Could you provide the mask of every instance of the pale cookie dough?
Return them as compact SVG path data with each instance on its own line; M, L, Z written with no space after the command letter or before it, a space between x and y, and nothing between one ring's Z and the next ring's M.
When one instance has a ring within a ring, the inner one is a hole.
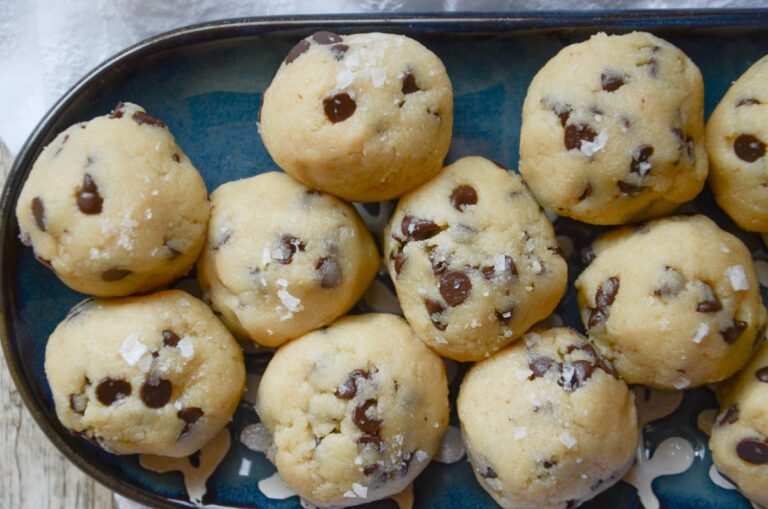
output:
M450 144L453 120L453 96L451 83L440 59L419 43L405 36L379 33L339 35L328 32L318 32L300 41L289 53L264 95L260 119L260 132L265 146L276 163L290 175L309 186L353 201L379 201L394 198L428 180L439 171Z
M768 344L763 340L754 358L739 374L721 386L717 393L721 411L714 424L710 439L713 461L719 471L735 484L744 495L756 503L768 508Z
M500 349L520 336L536 322L545 318L553 311L564 292L567 281L567 265L560 254L552 226L519 177L488 160L478 157L467 157L447 166L436 178L403 197L390 221L384 241L387 268L394 283L404 314L420 338L441 355L460 361L479 360Z
M695 197L702 190L707 174L707 160L703 140L703 83L701 73L694 63L676 47L648 33L635 32L625 35L596 34L587 41L564 48L540 70L531 83L524 103L520 150L520 172L540 203L557 214L593 224L619 224L666 214Z
M449 411L447 381L442 360L419 341L404 320L394 315L370 314L343 318L327 328L310 333L280 348L270 362L259 385L257 409L263 423L274 438L274 448L269 454L284 482L309 503L319 507L338 507L362 504L400 493L425 468L436 451L448 423Z
M616 483L633 463L639 435L634 399L626 384L617 378L610 363L600 356L588 341L576 331L565 327L528 333L522 340L471 368L462 382L457 404L464 443L477 480L499 505L507 509L572 509Z
M590 337L628 383L643 384L662 389L682 389L723 380L739 370L750 358L758 330L762 328L766 317L750 252L738 238L720 229L707 216L672 216L635 227L624 227L607 233L593 244L593 260L575 282L583 321L588 328Z
M768 232L768 158L765 153L768 142L768 56L765 56L749 68L730 88L711 115L706 127L706 144L711 166L709 177L710 186L717 202L741 228L751 231Z
M38 260L51 267L66 285L77 291L98 296L120 296L148 291L168 283L189 271L202 248L209 211L206 187L199 173L177 145L164 123L150 116L138 105L120 103L110 114L72 126L57 136L43 151L35 163L18 199L16 210L23 244L32 246Z
M349 310L359 299L374 277L380 263L377 249L370 234L353 208L337 198L308 188L282 173L272 172L222 185L211 194L212 209L206 245L199 260L197 274L202 287L225 322L232 330L263 345L275 346L331 322Z
M245 372L242 351L231 334L204 303L181 291L171 290L140 297L106 300L88 300L74 307L49 338L46 350L45 369L59 419L65 427L95 441L107 451L117 454L148 454L176 457L188 456L198 450L229 422L239 402L245 384Z

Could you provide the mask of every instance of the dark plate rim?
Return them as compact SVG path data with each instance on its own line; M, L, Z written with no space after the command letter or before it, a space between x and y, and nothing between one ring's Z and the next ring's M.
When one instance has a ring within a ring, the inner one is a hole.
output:
M10 322L14 307L11 291L12 278L6 266L15 242L15 202L30 169L57 118L68 109L75 99L95 85L116 68L121 66L132 67L145 56L212 41L238 38L283 30L340 27L390 26L401 29L413 28L428 32L445 33L499 32L599 27L622 29L694 29L746 27L768 27L768 8L749 9L592 10L578 11L553 10L535 11L431 13L424 14L402 13L386 14L316 15L234 18L192 25L169 31L143 40L111 56L89 72L68 90L49 110L34 129L19 152L9 173L0 200L0 288L2 295L0 302L0 339L4 356L16 388L35 421L55 447L81 470L114 492L140 503L161 509L174 509L191 506L183 501L169 499L101 471L64 440L52 422L48 421L24 378L21 365L11 344Z

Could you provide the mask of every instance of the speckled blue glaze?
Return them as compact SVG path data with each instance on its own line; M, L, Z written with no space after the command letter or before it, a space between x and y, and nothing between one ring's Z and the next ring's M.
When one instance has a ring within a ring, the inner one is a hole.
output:
M123 494L164 507L188 507L181 473L155 474L140 467L135 456L117 457L70 435L58 425L43 370L45 343L54 327L83 296L66 288L19 243L13 208L23 180L41 148L69 124L107 113L118 100L136 102L167 123L180 145L202 173L210 191L225 182L276 169L257 134L257 118L262 95L285 54L299 38L322 27L342 32L379 30L406 33L422 42L444 60L455 88L455 125L449 161L468 155L482 155L516 169L521 111L528 84L537 70L562 47L603 29L612 32L646 28L678 45L698 64L706 81L706 114L712 110L731 82L768 50L768 15L764 12L704 17L680 15L609 15L592 21L588 16L557 13L544 17L498 19L492 16L458 23L447 18L400 21L390 25L374 18L351 18L342 23L309 18L302 23L283 21L272 25L255 22L197 29L133 48L119 65L111 64L97 70L98 76L71 91L41 124L21 154L3 197L2 273L3 307L6 323L5 351L28 405L52 440L78 464ZM697 454L691 469L682 474L657 478L652 485L663 507L682 509L747 509L751 505L735 491L717 488L707 477L711 462L706 436L695 426L698 412L716 406L712 392L705 388L689 391L677 412L645 427L645 439L652 450L669 435L688 438ZM205 502L237 507L298 508L298 499L274 500L264 497L255 482L275 472L262 453L252 452L235 439L227 457L209 481ZM478 486L466 459L452 465L432 464L415 482L415 508L494 508L493 500ZM641 508L634 487L622 482L582 507ZM570 236L579 248L599 231L566 219L556 222L557 233ZM572 287L556 311L567 324L582 330ZM715 206L707 191L694 204L728 230L737 230ZM243 401L230 427L234 437L257 418L252 406ZM768 258L760 237L739 232L757 258ZM248 356L249 371L261 372L269 356L261 354ZM576 254L568 259L571 283L582 268ZM242 457L254 462L248 478L237 475ZM391 500L363 507L396 507ZM453 403L461 377L452 384Z

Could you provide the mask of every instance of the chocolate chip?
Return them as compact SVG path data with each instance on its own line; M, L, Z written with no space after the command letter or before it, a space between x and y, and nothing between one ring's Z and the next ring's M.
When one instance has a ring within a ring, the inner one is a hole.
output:
M427 109L427 113L431 115L436 121L440 121L441 119L441 115L439 111L431 110L433 109L429 108Z
M726 329L720 332L726 343L731 344L735 343L746 329L748 327L748 323L743 321L734 319L733 324Z
M768 366L767 366L757 370L755 373L755 377L760 381L766 383L768 383Z
M306 40L302 40L294 46L289 52L284 61L286 65L290 64L307 51L310 47L310 43Z
M662 277L661 282L658 288L654 290L654 295L658 297L666 297L678 295L683 288L685 284L684 276L677 270L669 266L664 266L665 270Z
M69 134L65 134L62 141L61 146L58 148L54 154L54 157L59 155L60 151L61 152L69 138Z
M644 177L650 170L650 165L647 160L654 154L654 148L649 145L642 145L634 152L631 164L630 165L630 172Z
M564 136L564 143L567 150L580 149L582 141L593 142L597 134L588 124L570 124L565 127Z
M448 261L443 257L437 255L434 246L430 246L428 249L428 257L430 261L433 273L435 276L439 276L443 274L448 268Z
M368 399L361 405L355 408L353 414L352 419L355 425L361 430L367 433L377 433L381 427L382 421L378 419L372 418L365 414L372 408L375 408L377 404L377 399Z
M194 468L199 468L200 466L200 450L199 450L187 457L187 459L190 465Z
M759 99L749 97L751 98L743 98L739 100L736 106L736 107L754 105L758 105L762 103L758 100Z
M342 42L342 38L337 34L331 32L325 31L319 31L312 34L312 39L319 44L324 45L329 45Z
M513 279L518 276L518 270L514 261L510 255L504 255L500 276L507 276ZM496 274L496 269L495 264L491 266L485 266L481 268L481 273L486 280L491 280Z
M399 464L394 471L391 472L390 476L395 479L405 477L409 470L411 462L413 458L413 452L405 452L402 456Z
M552 367L557 367L557 363L552 359L548 357L537 354L531 354L529 357L528 364L529 368L532 372L528 379L532 380L543 377Z
M162 331L163 343L166 346L172 347L176 347L179 341L180 341L180 337L173 331L168 329Z
M514 311L514 306L510 306L510 307L503 311L496 311L496 316L499 321L502 325L508 325L512 322Z
M337 61L341 61L344 57L349 48L349 46L345 44L336 44L331 47L331 51Z
M305 243L296 237L291 235L282 235L280 241L280 245L275 256L274 257L276 261L282 264L289 264L291 263L296 252L305 250Z
M42 231L46 231L45 208L42 199L39 197L34 197L31 203L31 208L34 220L38 228Z
M543 467L548 470L558 465L558 461L554 458L550 458L543 461Z
M124 111L124 103L121 101L119 101L110 113L109 118L111 119L122 118Z
M214 238L211 248L212 251L218 251L221 247L225 245L229 242L233 235L233 230L226 229L218 238Z
M173 161L177 163L181 162L180 161L180 157L179 154L175 153L172 156Z
M477 193L474 187L470 185L462 185L455 188L450 195L450 203L455 209L463 212L467 206L476 204L478 200Z
M472 284L470 279L464 272L456 271L452 271L444 274L439 278L439 289L440 293L450 307L454 307L463 303L469 295L472 288Z
M601 86L603 90L609 92L613 92L618 89L625 84L626 75L612 71L606 71L601 74Z
M148 377L142 385L140 391L140 396L145 405L150 408L160 408L166 405L170 399L172 391L172 385L170 381L160 378Z
M621 192L625 195L633 195L637 194L645 188L642 186L636 185L625 181L619 180L617 184Z
M378 434L372 433L363 433L357 440L358 444L363 446L368 445L372 445L382 453L384 445L382 438Z
M403 217L401 224L401 231L408 241L420 241L428 239L436 235L442 230L438 225L431 221L407 215Z
M97 399L105 406L109 406L118 400L131 395L132 388L129 382L121 379L114 379L108 377L104 379L97 385L95 390Z
M379 466L378 464L369 464L371 465L366 465L363 470L363 472L365 476L369 476L373 474L378 471L380 467Z
M323 105L326 116L332 123L336 123L344 121L354 114L356 107L355 101L346 93L340 93L330 98L323 99Z
M760 465L768 463L768 443L754 439L743 439L737 444L736 451L738 456L744 461L751 464Z
M592 328L607 320L610 311L610 307L613 303L620 286L620 280L616 277L610 277L600 285L597 290L595 296L596 307L591 309L591 313L588 322L588 328Z
M402 79L402 94L408 94L412 93L422 90L416 85L415 77L409 69L404 75Z
M565 366L557 383L566 390L571 391L575 390L583 386L586 381L592 376L595 366L592 362L584 360L578 360L569 365Z
M715 424L718 426L723 426L729 424L733 424L739 420L739 408L735 405L731 405L717 420Z
M587 266L596 258L596 256L591 246L587 246L578 251L582 262Z
M656 58L652 56L652 59L651 57L646 65L648 74L652 77L656 79L658 72L658 62Z
M132 271L125 269L114 268L103 272L101 276L101 279L106 282L112 282L120 280L126 277L132 273Z
M697 312L708 313L718 312L723 308L719 300L712 287L708 283L703 283L704 287L705 299L704 301L698 303L696 310Z
M583 192L581 194L578 198L579 201L582 201L592 195L592 189L591 184L587 183L584 188Z
M734 146L734 151L740 159L746 162L753 162L764 156L766 150L766 146L763 142L753 135L749 134L742 134L735 139Z
M83 185L77 189L76 200L78 208L83 214L92 215L98 214L102 212L103 199L98 192L98 188L90 174L86 173L83 178Z
M177 413L177 417L184 422L184 426L180 434L180 437L184 435L188 432L192 425L196 423L204 414L203 409L196 407L189 407L181 409Z
M315 266L316 271L320 274L320 284L322 289L329 289L337 287L341 283L342 277L342 271L341 266L337 258L333 256L320 258L316 263Z
M72 411L80 415L84 415L85 410L87 406L88 401L88 397L83 393L78 394L74 394L70 395L69 400L69 406Z
M542 100L542 104L547 108L557 115L560 120L562 127L565 127L568 120L572 111L572 108L569 104L565 103L558 102L548 97Z
M165 123L155 118L144 112L140 111L133 112L132 118L137 124L141 125L145 124L157 127L163 128L167 127Z
M390 258L393 260L393 264L396 275L398 277L407 258L405 254L400 250L397 251L392 253Z
M621 120L622 126L625 131L627 131L631 128L632 124L632 120L626 116L622 116L620 120Z
M424 303L433 326L439 330L443 331L447 328L447 324L441 321L437 315L445 311L446 307L439 301L430 299L426 299Z
M357 393L357 385L359 379L368 379L370 375L370 372L357 369L351 372L343 383L336 389L335 394L336 397L341 399L348 400L354 398Z
M497 478L498 476L494 469L489 466L487 466L484 470L479 472L479 475L484 478Z

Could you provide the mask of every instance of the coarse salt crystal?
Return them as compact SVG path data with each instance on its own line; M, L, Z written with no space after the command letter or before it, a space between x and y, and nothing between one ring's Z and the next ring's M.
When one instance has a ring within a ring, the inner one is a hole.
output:
M188 337L184 337L176 345L182 357L189 359L194 356L194 346Z
M336 77L336 89L344 89L354 82L355 77L355 73L349 70L345 69L338 73Z
M124 341L121 346L119 352L127 364L135 366L144 355L149 351L146 345L139 340L139 335L135 333L129 335Z
M750 286L743 265L737 265L726 268L726 274L730 281L732 287L735 291L739 291L748 290Z
M691 381L686 378L682 377L673 384L676 389L681 390L686 388L690 385Z
M533 371L527 368L525 369L519 369L515 371L515 375L516 377L519 381L523 381L529 378L533 373Z
M417 450L414 456L414 458L418 464L426 460L429 456L425 451L421 450Z
M598 135L593 142L585 140L581 140L580 149L581 153L589 157L593 156L593 155L604 148L607 142L608 136L607 131L603 129Z
M515 440L521 440L521 439L526 437L527 435L527 429L524 427L516 427L513 433L513 436Z
M481 325L481 321L477 319L473 319L470 324L470 327L474 329L475 328L479 328Z
M577 441L566 431L559 436L559 440L569 449L573 449L576 445Z
M696 330L692 339L694 343L700 344L710 331L709 326L705 323L700 323Z

